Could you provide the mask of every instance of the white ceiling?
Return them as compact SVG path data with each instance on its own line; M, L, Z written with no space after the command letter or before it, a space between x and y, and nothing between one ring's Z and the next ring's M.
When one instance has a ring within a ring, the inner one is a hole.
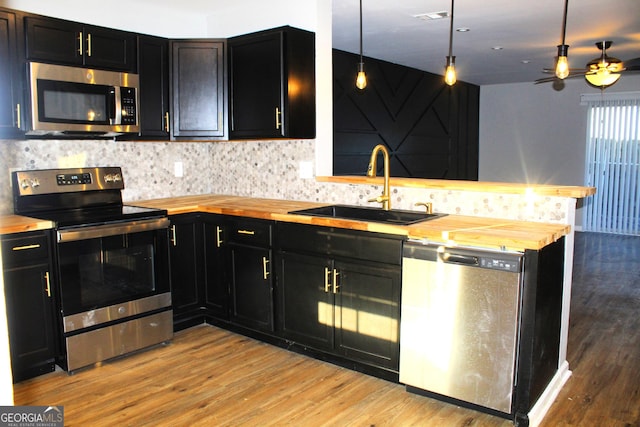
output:
M459 80L481 85L532 81L550 75L541 73L543 68L553 68L558 45L560 41L565 0L456 0L454 7L453 53L456 57L456 68ZM412 16L429 12L450 11L451 0L363 0L363 55L443 75L448 49L450 22L448 18L436 21L425 21ZM640 0L569 0L567 19L566 42L570 47L568 57L571 68L583 68L588 61L598 56L600 52L595 46L595 41L612 40L614 45L606 53L624 61L640 57ZM333 48L359 53L359 0L333 0ZM465 26L471 31L463 33L454 30ZM503 50L492 50L493 46L501 46Z

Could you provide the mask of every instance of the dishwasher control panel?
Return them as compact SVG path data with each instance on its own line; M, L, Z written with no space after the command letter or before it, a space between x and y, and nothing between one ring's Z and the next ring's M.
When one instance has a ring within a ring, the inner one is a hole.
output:
M520 259L504 259L489 257L479 257L479 267L486 268L504 271L516 272L516 273L520 271Z

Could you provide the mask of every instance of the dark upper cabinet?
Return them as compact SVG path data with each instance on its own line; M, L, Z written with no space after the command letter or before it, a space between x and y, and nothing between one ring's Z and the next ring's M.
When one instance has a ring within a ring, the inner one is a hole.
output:
M226 139L226 125L225 56L226 41L222 40L186 40L171 42L171 59L172 63L171 92L172 97L171 114L171 133L173 138L189 138Z
M136 35L132 33L46 17L26 17L25 21L26 35L26 54L28 60L50 62L59 64L91 67L132 72L137 72L136 57Z
M23 97L22 72L18 51L20 44L18 43L19 31L15 13L0 10L0 138L18 138L24 135L22 127L23 120L21 116L25 107Z
M283 27L256 33L230 38L228 42L229 56L229 126L231 139L256 138L315 138L316 128L315 61L315 33L289 27Z
M139 108L140 120L140 136L161 139L167 139L169 135L169 45L168 39L143 35L139 35L138 40L138 69L140 85L140 104Z
M48 232L32 232L8 235L1 238L4 268L3 272L13 380L17 382L54 370L57 351L56 336L55 297L56 289L54 285L49 248L50 244Z

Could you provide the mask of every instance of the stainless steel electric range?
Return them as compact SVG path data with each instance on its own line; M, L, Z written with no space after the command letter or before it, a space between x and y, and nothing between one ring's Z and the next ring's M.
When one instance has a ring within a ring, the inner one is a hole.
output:
M172 311L170 287L168 221L167 211L127 205L121 200L124 183L121 167L98 167L91 168L32 170L11 172L15 214L54 221L55 227L55 284L58 288L61 338L62 349L59 364L66 370L71 371L169 340L173 337Z

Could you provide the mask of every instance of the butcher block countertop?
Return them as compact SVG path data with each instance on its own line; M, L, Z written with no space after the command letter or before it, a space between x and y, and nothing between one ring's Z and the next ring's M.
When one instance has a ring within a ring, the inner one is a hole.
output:
M0 215L0 235L48 229L52 228L53 224L51 221L26 217L17 215Z
M425 239L430 241L457 245L496 248L521 251L527 249L539 250L570 232L570 226L563 224L553 224L453 215L449 215L407 226L360 221L288 214L290 211L328 205L323 203L245 197L226 195L199 195L131 202L129 204L147 207L166 209L169 215L194 212L202 212L326 226L393 234L406 236L411 239Z
M595 187L553 185L549 184L533 184L498 182L451 180L391 177L390 186L442 190L483 192L507 194L533 194L543 196L549 196L566 197L579 199L593 195L596 191ZM383 185L383 177L351 176L319 176L315 178L319 182L328 182L348 184L358 184Z

